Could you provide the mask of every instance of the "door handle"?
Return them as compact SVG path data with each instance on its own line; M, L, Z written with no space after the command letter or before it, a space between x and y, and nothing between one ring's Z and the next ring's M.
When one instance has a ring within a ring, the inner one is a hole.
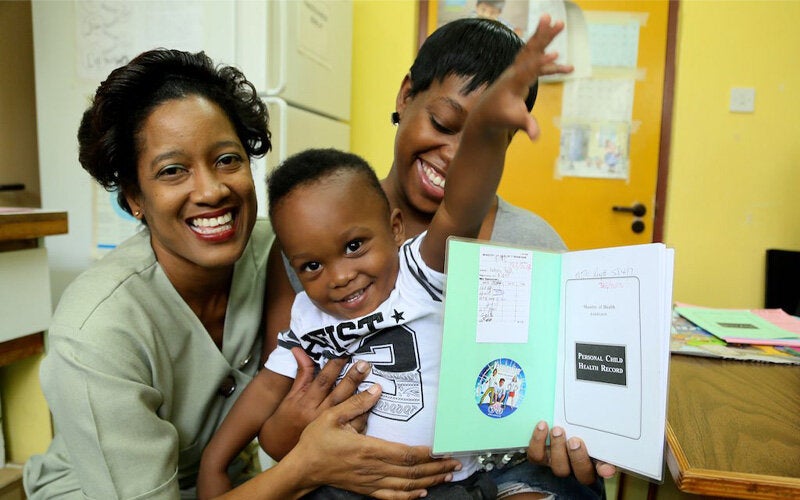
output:
M639 234L643 232L645 228L645 224L640 218L645 215L647 211L645 206L640 203L635 203L634 205L629 207L623 206L612 206L612 210L615 212L631 213L635 218L631 226L631 229L634 233Z
M643 204L639 203L635 203L632 207L618 206L613 206L612 210L616 212L626 212L631 214L636 217L641 217L645 215L647 210Z

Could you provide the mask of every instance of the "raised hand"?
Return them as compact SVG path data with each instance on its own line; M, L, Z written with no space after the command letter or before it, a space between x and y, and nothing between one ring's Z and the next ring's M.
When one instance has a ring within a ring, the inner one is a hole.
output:
M553 23L549 15L545 14L540 19L536 31L528 40L511 65L483 95L481 101L469 118L480 119L484 129L488 131L495 127L509 129L513 131L519 129L525 130L528 136L533 140L539 135L539 128L535 120L528 111L524 102L530 88L542 75L565 74L573 71L573 66L557 64L558 52L546 52L547 47L564 28L563 22L559 21Z

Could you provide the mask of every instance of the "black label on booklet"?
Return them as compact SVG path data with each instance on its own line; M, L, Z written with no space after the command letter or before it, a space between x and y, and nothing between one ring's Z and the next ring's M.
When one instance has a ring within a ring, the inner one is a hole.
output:
M626 346L586 344L575 343L576 379L626 386Z

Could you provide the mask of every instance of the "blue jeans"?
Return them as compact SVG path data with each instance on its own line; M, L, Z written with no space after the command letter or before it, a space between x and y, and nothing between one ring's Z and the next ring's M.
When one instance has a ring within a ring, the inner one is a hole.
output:
M439 500L494 500L496 496L496 488L488 473L480 471L461 481L441 484L428 488L426 499ZM324 486L303 497L303 500L366 500L370 497L328 486Z
M557 500L605 500L605 488L603 478L598 477L593 485L583 485L572 475L565 478L561 478L554 475L549 467L537 465L525 461L516 465L492 470L490 474L501 492L505 483L523 483L540 492L553 494Z

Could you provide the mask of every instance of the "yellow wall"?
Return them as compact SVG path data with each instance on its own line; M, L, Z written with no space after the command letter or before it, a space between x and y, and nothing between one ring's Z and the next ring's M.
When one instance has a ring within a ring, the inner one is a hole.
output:
M351 122L351 150L364 157L376 170L380 179L387 174L392 164L394 142L394 129L390 122L390 115L394 110L395 99L402 80L410 67L417 50L417 2L413 0L354 0L353 64Z
M800 249L800 86L800 73L792 64L800 55L800 34L795 25L800 16L800 1L752 0L746 1L682 0L680 4L676 85L669 186L666 211L665 242L676 249L675 300L720 307L762 307L764 288L764 257L766 248ZM391 166L394 134L388 119L400 81L413 60L416 49L417 18L416 2L409 0L355 0L353 72L352 150L368 159L382 177ZM753 114L738 114L727 111L731 86L756 88L756 108Z
M2 399L3 417L3 428L6 443L6 455L8 462L23 463L32 455L45 451L50 442L52 431L49 411L39 384L38 371L41 355L19 361L0 369L0 395Z
M800 32L796 27L800 16L800 1L711 1L685 0L680 3L678 60L665 234L666 243L676 248L674 299L717 307L759 307L763 305L765 249L770 248L800 249L800 72L794 63L800 56ZM730 113L728 109L731 87L755 87L755 112L751 114Z

